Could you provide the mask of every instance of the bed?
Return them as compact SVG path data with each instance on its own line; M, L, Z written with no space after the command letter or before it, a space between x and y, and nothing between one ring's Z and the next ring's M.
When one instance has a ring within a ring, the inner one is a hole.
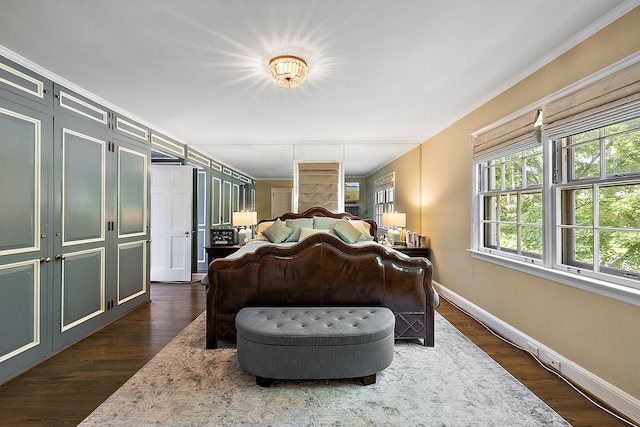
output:
M425 346L434 346L434 314L440 300L432 285L432 265L427 258L409 257L377 242L377 224L372 220L362 219L347 213L334 214L317 206L302 213L288 213L272 220L260 221L256 228L257 238L242 246L239 251L225 258L214 259L209 266L208 273L203 282L207 287L206 348L217 348L219 340L236 340L235 316L243 307L278 307L381 306L390 308L396 318L395 339L421 339Z

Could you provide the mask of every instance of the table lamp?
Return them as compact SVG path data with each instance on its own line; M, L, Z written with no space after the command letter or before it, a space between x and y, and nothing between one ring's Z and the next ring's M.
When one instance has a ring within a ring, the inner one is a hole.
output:
M257 224L257 212L253 211L242 211L238 212L233 212L232 222L234 227L244 227L238 231L238 241L241 246L245 244L252 239L252 231L250 226Z
M392 213L391 212L387 213L382 213L382 223L384 226L391 227L387 233L387 237L390 243L395 245L396 243L400 242L400 233L397 227L405 228L406 224L406 213L400 213L396 212Z

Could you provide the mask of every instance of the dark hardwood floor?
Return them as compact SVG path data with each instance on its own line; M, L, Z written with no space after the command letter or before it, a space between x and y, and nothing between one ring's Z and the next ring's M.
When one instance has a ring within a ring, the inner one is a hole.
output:
M201 313L205 310L205 288L199 282L180 284L151 284L151 303L142 306L97 332L12 380L0 386L0 425L15 426L57 426L62 425L75 426L88 415L166 345L174 337Z
M36 426L76 425L89 414L167 344L179 332L205 309L205 292L200 282L181 284L155 283L151 286L151 302L137 309L98 332L56 355L25 373L0 386L0 425L15 426L31 425ZM439 312L455 326L574 426L625 426L626 424L594 406L561 380L541 367L527 353L514 348L495 337L474 320L443 300Z
M607 413L594 405L554 374L541 367L535 359L527 353L514 347L493 335L478 322L441 297L441 304L437 311L460 331L548 405L574 426L602 426L613 427L630 425Z

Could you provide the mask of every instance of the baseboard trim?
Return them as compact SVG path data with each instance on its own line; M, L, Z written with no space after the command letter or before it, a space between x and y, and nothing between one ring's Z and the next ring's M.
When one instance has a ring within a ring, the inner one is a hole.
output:
M640 400L632 396L565 357L559 354L493 315L437 282L433 281L434 287L440 295L474 316L492 329L497 333L522 348L529 349L533 346L538 349L538 358L549 367L558 366L557 371L574 384L585 390L635 422L640 424Z

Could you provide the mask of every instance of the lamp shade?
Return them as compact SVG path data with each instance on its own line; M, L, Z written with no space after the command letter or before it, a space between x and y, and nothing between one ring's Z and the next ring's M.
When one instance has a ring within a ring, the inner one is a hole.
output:
M234 226L246 226L255 225L257 222L257 212L253 211L242 211L240 212L233 212L232 222Z
M406 213L398 213L396 212L392 213L382 213L382 223L384 226L397 227L406 227Z

